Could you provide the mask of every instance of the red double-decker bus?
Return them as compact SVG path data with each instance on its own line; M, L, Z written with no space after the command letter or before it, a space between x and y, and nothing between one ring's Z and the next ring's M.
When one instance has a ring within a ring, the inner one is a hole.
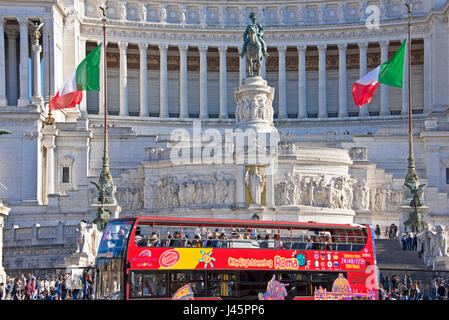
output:
M96 299L171 299L179 289L187 286L194 299L312 299L377 299L377 273L373 231L370 225L336 224L265 221L184 218L139 217L114 219L109 222L102 236L96 260Z

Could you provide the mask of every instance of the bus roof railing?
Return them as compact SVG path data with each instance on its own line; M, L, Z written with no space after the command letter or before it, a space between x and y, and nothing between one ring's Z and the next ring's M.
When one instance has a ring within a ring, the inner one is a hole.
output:
M307 229L328 230L337 229L356 230L365 229L367 226L356 224L330 224L326 223L304 222L277 221L253 220L242 220L220 219L185 218L159 217L124 217L110 220L110 222L131 220L139 222L145 222L158 224L181 225L188 225L197 226L201 225L206 226L226 226L233 227L231 226L243 227L274 228L291 229L289 228L298 229Z

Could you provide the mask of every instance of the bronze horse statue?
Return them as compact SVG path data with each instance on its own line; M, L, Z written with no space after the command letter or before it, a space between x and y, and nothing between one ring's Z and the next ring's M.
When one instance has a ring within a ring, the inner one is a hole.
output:
M257 31L254 26L250 25L248 27L248 36L249 40L247 44L245 49L246 65L247 76L250 77L256 76L260 76L260 73L263 56L262 47L260 43L257 38Z

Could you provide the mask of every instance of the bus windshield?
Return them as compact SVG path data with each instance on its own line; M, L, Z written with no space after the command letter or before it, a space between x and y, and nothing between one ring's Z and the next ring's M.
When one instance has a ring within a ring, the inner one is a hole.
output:
M99 258L122 258L126 244L132 224L132 221L117 221L107 225L106 229L104 232L99 246L98 255Z
M124 287L125 257L128 239L133 222L134 221L123 221L119 220L108 224L103 234L99 247L96 263L97 270L96 285L96 296L103 299L124 299Z

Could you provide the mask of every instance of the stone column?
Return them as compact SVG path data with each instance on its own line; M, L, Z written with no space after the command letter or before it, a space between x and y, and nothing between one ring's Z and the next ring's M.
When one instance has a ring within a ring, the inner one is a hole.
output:
M299 53L298 62L298 103L299 101L298 108L298 114L300 119L306 118L308 117L307 110L307 104L306 81L307 83L306 76L306 55L307 45L297 45L298 55Z
M339 110L338 117L343 118L348 117L347 106L347 85L346 62L346 52L347 44L345 43L338 44L339 56Z
M56 136L58 135L58 131L54 125L48 125L43 128L42 132L43 136L42 140L42 144L46 149L46 167L47 177L46 181L47 187L46 186L47 193L43 196L45 197L51 194L55 194L55 151L56 143L55 145Z
M278 74L279 78L279 83L278 87L279 93L278 98L279 96L279 119L284 119L288 118L287 112L287 108L286 85L286 52L287 46L278 46L279 60L279 64L278 68L279 68Z
M381 84L380 83L381 91L381 102L380 100L381 107L380 114L381 116L385 116L390 115L389 104L389 89L387 85ZM388 60L388 53L389 41L387 40L382 40L381 42L380 40L381 54L381 63L382 63Z
M401 114L408 114L409 112L409 85L408 87L409 75L408 71L409 69L409 65L408 46L411 44L407 41L405 49L404 64L403 77L402 98L402 107ZM404 43L402 39L401 44Z
M17 19L19 23L20 35L20 97L18 101L18 106L25 106L30 104L29 93L29 65L28 60L29 56L28 39L28 17L18 17Z
M204 119L208 118L208 114L207 91L207 53L208 47L205 45L199 45L198 48L200 55L200 119Z
M14 29L6 29L6 33L8 40L8 83L7 87L8 93L7 100L8 98L8 105L17 105L18 92L17 83L17 78L18 70L17 66L16 49L17 51L16 44L16 39L18 35L18 31Z
M4 17L0 17L0 106L6 106L7 104L6 93L6 63L5 50L4 33L5 35L4 24L5 22ZM0 266L1 268L1 264L0 262ZM1 242L0 245L1 247Z
M326 54L327 44L318 44L319 58L319 78L318 82L319 92L319 111L318 118L327 118L327 111L326 88Z
M243 81L246 77L246 57L243 57L243 58L240 56L242 48L240 47L238 47L239 57L239 85L240 87L243 83Z
M188 45L179 45L180 59L180 118L189 118L188 107L188 76L187 61L187 57Z
M359 51L359 61L360 59L359 76L360 78L364 76L367 72L367 51L368 43L366 42L360 42L358 43ZM362 105L360 109L359 116L369 116L369 114L368 105L364 104L366 105Z
M148 98L148 81L147 58L147 53L148 43L140 43L138 44L140 56L140 70L139 74L140 80L140 92L139 90L140 96L140 117L149 117Z
M160 58L160 115L158 115L162 118L169 118L168 107L168 87L167 64L167 56L168 44L159 44Z
M34 43L32 47L33 53L33 61L34 73L33 71L34 77L33 81L34 83L34 93L32 99L33 104L39 105L43 105L43 98L41 92L41 75L40 54L43 48L37 43L38 44Z
M227 67L226 62L227 47L225 46L220 46L218 47L220 58L220 112L220 116L218 116L222 119L228 118L227 101Z
M430 35L426 35L424 38L424 113L426 114L432 111L432 102L431 98L432 98L431 94L432 86L432 72L431 65L432 67L431 58L431 46L432 48L431 39L432 39Z
M118 45L120 53L120 77L119 81L120 83L120 116L129 116L128 105L128 90L127 67L127 52L128 42L119 42Z

